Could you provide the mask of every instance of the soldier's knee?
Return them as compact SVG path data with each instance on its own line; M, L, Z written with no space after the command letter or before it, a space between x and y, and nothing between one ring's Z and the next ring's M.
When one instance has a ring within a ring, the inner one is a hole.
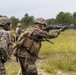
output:
M37 69L35 65L29 65L27 69L27 71L28 75L38 75Z

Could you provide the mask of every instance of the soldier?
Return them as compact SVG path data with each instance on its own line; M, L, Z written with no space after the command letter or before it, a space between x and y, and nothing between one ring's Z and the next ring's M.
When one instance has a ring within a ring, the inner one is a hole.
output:
M8 54L8 59L11 60L11 57L13 49L13 42L15 42L15 38L11 32L9 31L8 30L9 36L9 38L12 38L8 40L11 42L11 43L9 47L8 48L8 52L7 50ZM12 30L12 25L10 23L10 27L9 30Z
M8 52L8 47L9 47L11 43L10 41L11 37L10 39L9 36L10 34L8 32L10 28L10 26L11 20L7 17L0 17L0 75L6 75L6 71L4 65L5 61L6 62L8 58L8 54L7 50Z
M42 41L46 41L48 39L54 38L58 36L62 30L63 29L60 29L57 31L51 34L50 34L47 32L43 30L47 24L46 23L45 19L41 18L37 18L35 21L35 26L30 27L26 29L27 30L23 33L24 34L20 36L17 42L17 44L14 48L14 52L13 52L15 56L19 58L20 63L22 71L22 74L25 75L38 75L37 69L35 63L37 56L38 58L38 53L41 47L41 43Z
M21 23L19 23L18 22L17 27L15 31L16 35L16 42L21 33Z

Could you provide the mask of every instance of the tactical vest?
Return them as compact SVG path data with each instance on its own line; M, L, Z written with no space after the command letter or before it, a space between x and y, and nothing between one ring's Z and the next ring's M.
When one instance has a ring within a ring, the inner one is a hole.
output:
M34 31L39 29L36 28L29 28L31 29L27 29L22 36L18 39L17 44L18 47L22 47L20 46L25 47L26 50L30 53L34 55L38 56L38 53L41 47L41 42L37 39L31 36L34 32Z

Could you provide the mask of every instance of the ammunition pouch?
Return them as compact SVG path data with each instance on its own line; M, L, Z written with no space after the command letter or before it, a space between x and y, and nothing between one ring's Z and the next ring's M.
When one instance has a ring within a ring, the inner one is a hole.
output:
M41 47L41 43L40 42L33 39L29 37L28 36L24 42L23 46L32 54L37 56L39 51Z
M24 38L23 38L18 41L17 41L16 45L13 49L13 55L17 57L17 55L20 49L23 45L26 38L25 36Z

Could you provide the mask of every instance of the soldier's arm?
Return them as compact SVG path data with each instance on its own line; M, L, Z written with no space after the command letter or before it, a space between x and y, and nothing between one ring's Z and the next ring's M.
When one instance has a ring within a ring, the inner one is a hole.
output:
M65 31L65 26L64 26L58 30L54 32L49 35L49 38L54 38L58 37L59 34L63 31Z
M33 35L35 37L39 39L42 38L40 39L44 38L49 39L57 37L60 33L60 30L54 32L50 34L47 32L42 30L38 30L34 32Z
M35 33L32 34L33 37L40 39L44 38L48 38L47 34L48 36L48 33L42 30L37 30L33 32Z
M0 46L0 50L2 57L2 62L6 62L8 57L7 56L7 48L8 50L7 45L7 40L8 36L7 38L7 32L3 31L1 33Z

